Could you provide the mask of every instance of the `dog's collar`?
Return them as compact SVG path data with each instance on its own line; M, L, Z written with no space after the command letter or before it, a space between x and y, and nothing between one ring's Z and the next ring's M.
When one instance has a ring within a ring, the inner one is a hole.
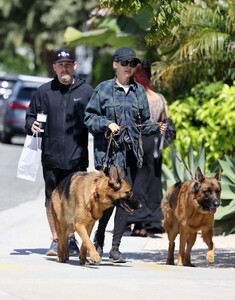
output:
M95 201L99 201L100 196L99 195L97 191L96 190L93 194Z

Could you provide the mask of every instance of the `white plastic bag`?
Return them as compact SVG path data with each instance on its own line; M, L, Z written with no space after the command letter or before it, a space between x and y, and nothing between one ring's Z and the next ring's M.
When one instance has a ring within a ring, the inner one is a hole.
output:
M36 176L41 162L41 137L39 137L36 133L36 136L27 135L25 140L24 145L19 161L17 169L17 177L23 179L31 181L35 181L36 180Z

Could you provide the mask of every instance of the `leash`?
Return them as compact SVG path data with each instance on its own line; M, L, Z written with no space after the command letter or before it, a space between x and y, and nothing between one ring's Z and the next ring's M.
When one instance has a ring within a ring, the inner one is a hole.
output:
M173 146L171 145L173 144L169 144L165 138L165 134L164 136L163 134L162 139L164 139L166 143L170 148L171 150L174 154L176 158L183 167L185 170L186 171L187 171L193 181L195 179L191 172L190 171L187 167L183 159L180 158L175 151ZM162 143L162 150L163 148L163 144L165 143ZM160 151L160 146L159 149Z
M154 123L152 124L141 124L129 125L119 126L119 127L124 129L129 128L144 127L150 127L159 126L160 123Z
M109 156L111 146L113 143L114 147L112 148L117 147L119 146L114 138L114 137L120 134L120 132L116 133L112 133L112 132L109 128L104 134L106 139L108 140L108 144L105 156L102 167L102 170L105 171L106 167L107 169ZM136 127L153 126L159 125L157 124L159 123L156 123L152 124L138 124L132 125L118 126L120 127L120 131L124 129ZM115 154L115 152L113 149L113 155Z
M118 143L116 141L114 137L118 135L120 135L121 131L130 128L136 128L140 127L140 133L141 131L141 127L148 126L159 126L159 123L155 123L155 122L151 124L142 124L126 125L118 126L120 127L120 131L116 133L113 133L109 128L104 134L105 138L108 140L108 144L107 148L103 161L102 165L102 169L105 173L106 168L108 167L108 163L110 151L111 146L113 145L112 149L113 149L113 155L111 156L115 156L115 153L114 148L117 147L118 147ZM115 158L114 159L115 161Z
M108 145L103 164L103 172L107 167L107 166L111 145L113 142L114 146L118 147L118 145L114 138L114 136L116 136L120 134L118 133L112 133L111 130L107 130L105 133L105 137L108 141ZM173 144L169 144L165 137L165 134L163 134L162 136L161 134L161 139L159 148L159 152L158 155L162 153L164 142L164 140L174 154L176 158L190 176L193 181L194 179L194 177L190 171L186 166L185 162L178 156L172 145ZM137 125L131 125L121 126L119 127L123 129L127 128L136 127L150 126L154 126L158 125L158 123L154 123L154 124L145 125L141 124ZM156 154L155 152L154 157ZM114 150L113 153L115 153Z
M111 130L107 130L104 135L105 135L105 137L108 141L108 146L106 151L105 158L103 164L102 169L105 173L105 169L107 168L108 164L109 153L110 151L111 145L113 142L114 146L118 147L118 145L114 138L114 136L118 135L118 133L112 133L112 131ZM114 150L113 149L113 154L115 154Z

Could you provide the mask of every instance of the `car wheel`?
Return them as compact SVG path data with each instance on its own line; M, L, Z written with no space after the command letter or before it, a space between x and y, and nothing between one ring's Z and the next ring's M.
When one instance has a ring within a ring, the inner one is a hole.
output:
M7 144L11 144L11 140L12 136L11 135L6 133L6 132L3 131L1 134L1 142Z

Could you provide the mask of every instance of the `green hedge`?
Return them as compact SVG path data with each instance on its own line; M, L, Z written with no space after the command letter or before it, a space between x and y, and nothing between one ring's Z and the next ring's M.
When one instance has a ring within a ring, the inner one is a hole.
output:
M234 157L235 143L234 133L235 129L235 86L229 86L221 82L211 83L202 82L191 90L191 94L186 97L175 101L169 106L170 113L177 129L177 136L174 145L184 159L186 157L191 141L194 149L199 149L202 142L205 146L207 159L206 164L206 171L210 170L215 162L222 158L226 155L230 157ZM168 166L170 162L168 157L169 149L164 152L164 158Z

